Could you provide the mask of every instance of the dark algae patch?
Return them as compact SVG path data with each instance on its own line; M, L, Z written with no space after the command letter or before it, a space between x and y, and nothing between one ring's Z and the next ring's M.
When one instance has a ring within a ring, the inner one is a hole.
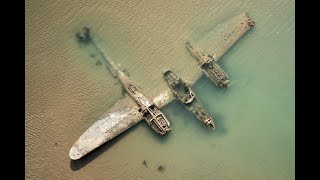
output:
M101 61L97 61L96 64L96 66L101 66L102 64L102 62Z
M143 160L142 163L144 166L148 167L146 160Z
M163 172L165 170L165 166L161 165L159 165L157 169L158 171Z

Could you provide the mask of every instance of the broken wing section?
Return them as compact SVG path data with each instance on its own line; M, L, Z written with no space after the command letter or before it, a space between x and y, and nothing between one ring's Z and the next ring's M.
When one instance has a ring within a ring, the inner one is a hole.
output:
M88 130L84 132L74 144L70 150L69 155L71 159L76 160L84 156L98 147L112 139L128 129L136 124L142 120L142 115L138 112L139 107L134 103L130 97L126 96L125 98L121 99L114 105L91 126Z

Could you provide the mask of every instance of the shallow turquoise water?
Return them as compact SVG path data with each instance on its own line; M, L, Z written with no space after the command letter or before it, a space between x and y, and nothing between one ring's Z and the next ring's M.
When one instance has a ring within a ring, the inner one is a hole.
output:
M76 4L68 1L50 1L46 2L30 1L26 2L26 164L26 178L35 179L175 179L289 179L295 179L295 115L295 76L294 72L295 28L294 1L287 0L271 1L231 1L138 1L91 1L87 3L81 1ZM161 76L162 68L170 68L181 76L188 76L190 71L196 70L196 63L184 46L185 40L190 39L209 52L217 45L215 34L224 22L243 11L247 11L252 19L256 21L256 26L235 44L218 62L229 76L232 85L227 89L219 89L203 75L193 86L194 91L210 115L216 119L216 131L211 132L180 104L175 101L164 107L163 111L171 122L172 130L168 136L158 137L143 121L110 143L100 148L88 157L78 163L70 162L68 155L69 149L79 136L94 123L96 117L104 112L121 97L121 87L102 66L96 66L89 53L77 45L73 34L83 26L91 27L98 45L105 53L129 72L131 78L146 95L152 97L167 86ZM160 164L166 167L162 173L156 170ZM141 164L143 160L147 160L148 168Z

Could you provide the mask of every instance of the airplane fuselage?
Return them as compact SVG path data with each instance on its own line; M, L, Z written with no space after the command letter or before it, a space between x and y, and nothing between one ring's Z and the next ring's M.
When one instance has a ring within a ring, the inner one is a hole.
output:
M172 71L168 70L169 71L164 72L164 77L168 84L175 97L191 112L194 113L197 118L203 123L207 126L213 129L215 129L213 118L208 115L205 111L201 104L197 99L194 93L189 85L180 78L174 73Z

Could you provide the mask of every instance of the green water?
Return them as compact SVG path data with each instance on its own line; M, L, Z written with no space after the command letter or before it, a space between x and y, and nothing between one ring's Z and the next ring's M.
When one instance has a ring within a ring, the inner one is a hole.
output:
M295 30L295 2L289 0L269 1L265 0L253 1L237 0L223 1L110 1L79 1L75 3L71 1L33 1L26 1L26 179L229 179L290 180L295 179L295 119L294 115L295 103L295 76L294 72ZM68 154L72 145L82 133L94 123L97 117L108 109L121 97L121 87L102 66L97 66L95 58L90 58L90 53L79 46L73 35L85 25L91 28L95 39L101 50L129 72L130 77L147 96L153 97L167 86L161 75L162 69L169 68L182 77L189 77L190 71L198 71L195 61L184 46L185 40L192 40L209 53L216 45L215 36L222 24L243 11L247 12L257 25L238 41L218 62L229 76L231 83L228 89L218 89L207 77L203 76L193 85L193 89L207 111L216 121L216 130L211 132L180 104L174 101L162 109L171 123L172 130L166 137L159 137L143 121L79 162L71 162ZM161 165L166 168L161 172L156 169ZM144 159L147 163L148 168L142 164Z

